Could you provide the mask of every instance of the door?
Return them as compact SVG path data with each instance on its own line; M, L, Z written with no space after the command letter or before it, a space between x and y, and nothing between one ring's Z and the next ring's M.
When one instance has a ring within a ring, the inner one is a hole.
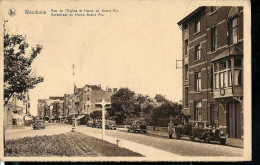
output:
M238 102L232 102L228 104L229 118L229 137L232 138L241 138L241 121L242 123L241 118L241 104Z

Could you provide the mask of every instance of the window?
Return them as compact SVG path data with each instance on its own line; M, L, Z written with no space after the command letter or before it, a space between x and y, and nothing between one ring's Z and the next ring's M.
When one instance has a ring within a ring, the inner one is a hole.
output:
M185 54L187 57L188 53L188 45L189 47L188 43L188 39L186 40L185 41Z
M198 92L202 91L201 90L201 72L195 72L195 90Z
M210 106L210 123L212 124L216 124L216 119L217 113L215 109L215 104L211 103Z
M185 67L185 71L184 75L185 73L184 77L185 75L185 80L188 80L188 75L189 77L188 73L189 75L188 70L188 64L186 64Z
M213 82L213 68L211 68L211 77L210 81L211 85L211 92L213 92L214 83Z
M241 58L234 58L234 67L242 67L242 62Z
M196 62L198 60L200 60L200 45L201 44L195 46L195 58Z
M238 86L242 86L242 70L234 70L234 85Z
M219 74L215 74L215 89L218 89L219 87Z
M215 12L216 10L216 6L211 6L210 9L211 13Z
M201 102L195 102L195 108L194 113L195 111L194 120L197 121L202 121L202 111Z
M215 63L214 66L214 72L217 72L218 70L218 63Z
M213 27L211 30L211 50L212 52L216 51L217 43L217 34L216 27Z
M220 74L219 72L219 82L220 88L224 88L225 86L225 72L221 72Z
M89 95L88 93L87 95L87 101L89 101L90 100Z
M232 74L231 70L228 70L228 86L231 87L232 85Z
M200 18L197 16L195 19L195 33L200 32Z
M188 87L185 87L185 108L188 108L189 104L188 95Z
M219 63L219 69L220 71L226 69L226 61L223 61Z
M238 17L237 17L230 19L228 22L228 44L231 45L238 42Z

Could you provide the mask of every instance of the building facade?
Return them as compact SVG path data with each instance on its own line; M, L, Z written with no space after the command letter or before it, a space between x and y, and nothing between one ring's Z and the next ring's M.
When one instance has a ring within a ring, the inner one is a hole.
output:
M106 88L104 91L101 87L101 85L90 85L86 84L83 88L77 88L76 93L77 97L76 102L78 102L77 106L78 114L89 114L94 111L97 110L102 110L102 107L101 102L103 98L108 104L105 105L106 108L110 108L111 106L111 96L118 90L115 88L112 89L107 87Z
M243 138L243 7L227 7L206 6L198 8L180 21L178 23L182 30L182 41L183 65L182 69L183 81L183 112L190 122L197 121L209 122L210 123L215 124L231 138Z

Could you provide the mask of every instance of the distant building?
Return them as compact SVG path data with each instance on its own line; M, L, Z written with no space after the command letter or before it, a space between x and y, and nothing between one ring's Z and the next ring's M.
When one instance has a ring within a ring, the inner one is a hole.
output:
M183 76L183 113L191 121L203 121L216 124L231 138L243 138L243 64L243 7L224 7L208 6L206 7L199 7L180 21L178 23L182 30L183 60L182 74Z
M117 88L114 88L112 89L108 87L104 90L101 88L101 85L90 85L86 84L83 88L77 88L76 91L77 99L76 101L78 105L77 108L77 112L79 115L84 114L89 114L94 111L97 110L102 110L102 107L100 103L101 103L102 99L105 99L106 102L111 103L111 96L115 93L117 92ZM107 103L106 108L110 108L112 104L108 104Z

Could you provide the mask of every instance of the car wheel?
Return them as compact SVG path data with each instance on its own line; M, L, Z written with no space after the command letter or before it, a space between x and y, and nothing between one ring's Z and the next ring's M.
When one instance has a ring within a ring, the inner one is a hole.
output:
M130 132L130 129L128 129L128 132Z
M176 134L176 139L180 139L181 138L181 134L179 133Z
M207 135L204 139L205 144L206 143L210 143L210 137Z
M146 131L142 131L145 133L146 133Z
M221 145L225 145L226 141L226 139L220 139L220 143Z

